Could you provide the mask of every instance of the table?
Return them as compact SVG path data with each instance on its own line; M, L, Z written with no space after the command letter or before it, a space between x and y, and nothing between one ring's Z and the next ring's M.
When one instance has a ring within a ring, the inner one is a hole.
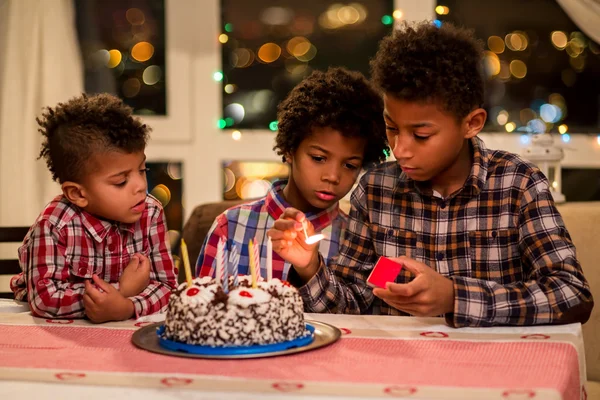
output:
M171 357L140 350L130 343L131 334L137 329L162 318L161 316L96 325L84 320L48 320L31 316L24 305L2 301L0 305L0 398L38 399L41 394L52 394L51 398L84 397L89 400L111 397L133 399L187 399L198 396L204 399L244 399L295 398L316 399L361 398L528 399L585 399L585 364L581 324L554 326L478 328L455 329L446 326L440 318L306 314L306 318L335 325L342 330L344 336L336 343L320 350L270 359L236 360L203 360Z

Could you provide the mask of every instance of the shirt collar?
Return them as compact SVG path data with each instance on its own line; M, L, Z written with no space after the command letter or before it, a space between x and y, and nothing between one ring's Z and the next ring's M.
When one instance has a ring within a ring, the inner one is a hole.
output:
M266 196L265 203L268 212L271 217L276 220L281 216L286 208L291 207L287 201L283 197L282 192L289 180L277 180L272 186ZM330 225L339 215L339 203L337 202L328 208L317 213L306 213L306 218L313 224L315 231L319 231Z
M470 173L463 186L455 195L458 196L475 196L479 194L486 184L489 158L488 151L483 141L477 137L473 137L470 141L470 145L473 153L472 159L473 161ZM432 194L432 190L427 183L423 183L417 182L407 176L398 166L398 171L400 174L399 184L395 190L399 193L405 193L417 190L423 193Z
M92 237L98 242L104 241L110 230L112 226L116 224L119 229L134 233L134 224L116 223L111 222L97 217L81 209L81 215L82 223L85 228Z

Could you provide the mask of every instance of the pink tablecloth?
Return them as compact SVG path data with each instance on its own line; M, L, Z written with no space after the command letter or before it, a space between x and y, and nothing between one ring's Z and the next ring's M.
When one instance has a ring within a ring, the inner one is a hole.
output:
M190 359L160 355L138 349L131 343L132 327L125 323L93 326L83 321L61 324L52 323L24 315L11 317L3 321L0 313L0 375L6 379L54 381L85 384L121 385L125 384L161 387L187 387L205 390L217 390L298 393L349 396L427 396L445 398L545 398L579 399L582 392L581 370L576 336L559 331L554 334L538 333L533 330L510 333L470 330L455 330L433 331L414 326L409 329L390 329L368 326L347 328L336 323L346 334L335 344L319 350L276 358L245 360L216 360Z

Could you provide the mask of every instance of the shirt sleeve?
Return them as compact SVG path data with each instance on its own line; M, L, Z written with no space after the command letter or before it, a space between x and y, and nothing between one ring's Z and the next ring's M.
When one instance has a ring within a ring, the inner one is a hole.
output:
M222 213L216 218L207 234L197 260L196 267L196 276L202 277L207 276L214 277L215 271L215 259L216 259L218 243L220 238L228 239L228 221L225 213Z
M452 278L454 282L455 300L454 313L446 315L447 322L455 327L472 326L555 324L559 323L586 322L594 305L592 295L577 258L575 248L552 198L547 180L542 176L534 174L522 197L519 218L519 244L523 270L526 274L524 281L503 285L496 282L456 276Z
M370 224L366 204L366 196L363 186L359 185L352 195L351 200L351 209L348 221L348 227L341 245L339 256L327 265L320 254L320 266L316 274L306 284L302 284L295 270L291 267L288 278L291 284L297 287L303 299L306 312L323 312L353 314L365 313L373 301L372 289L367 285L366 281L376 258L370 231Z
M136 318L146 315L166 310L171 292L177 285L175 269L170 250L167 232L167 227L164 214L162 207L158 207L156 212L152 217L148 238L149 244L150 276L150 283L139 295L128 298L134 303Z
M48 318L83 318L85 313L83 302L83 295L85 291L85 286L83 282L71 282L70 277L70 268L66 261L65 251L68 240L63 234L52 226L49 221L42 219L31 230L19 252L19 260L27 286L27 298L32 314L39 317Z

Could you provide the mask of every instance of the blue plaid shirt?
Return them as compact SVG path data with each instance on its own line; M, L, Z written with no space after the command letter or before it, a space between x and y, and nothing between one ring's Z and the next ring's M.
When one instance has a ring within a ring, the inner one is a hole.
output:
M249 267L248 246L250 239L255 239L258 247L261 263L261 276L266 279L267 232L286 209L291 206L283 199L282 192L288 180L276 181L265 197L255 201L230 208L218 216L214 222L204 242L197 261L196 268L197 276L215 276L215 262L219 237L227 240L225 257L229 273L232 274L232 266L227 262L233 245L237 251L240 255L238 266L238 274L244 275L249 274ZM339 202L316 214L307 213L306 217L313 224L315 231L323 234L327 237L319 243L319 251L327 264L339 253L339 246L347 226L347 215L339 209ZM283 260L277 253L273 252L273 278L286 280L291 264Z

